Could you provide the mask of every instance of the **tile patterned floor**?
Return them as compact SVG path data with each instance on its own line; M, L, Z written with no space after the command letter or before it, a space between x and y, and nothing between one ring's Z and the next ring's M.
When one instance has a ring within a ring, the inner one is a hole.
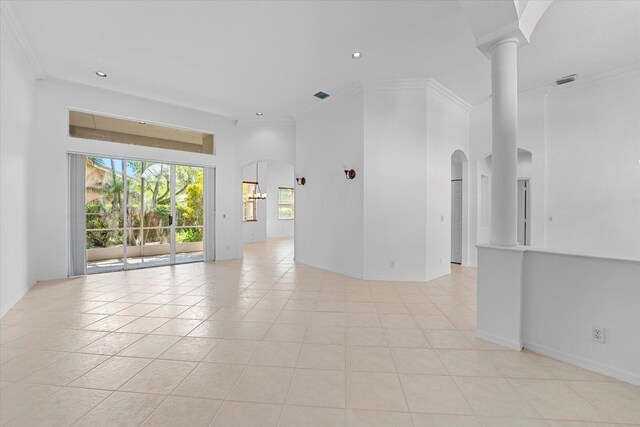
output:
M0 425L9 426L304 426L597 426L640 424L640 388L529 352L513 352L475 338L475 269L455 267L452 274L426 283L364 282L292 262L292 240L282 239L247 246L244 260L178 266L107 274L38 284L0 320Z

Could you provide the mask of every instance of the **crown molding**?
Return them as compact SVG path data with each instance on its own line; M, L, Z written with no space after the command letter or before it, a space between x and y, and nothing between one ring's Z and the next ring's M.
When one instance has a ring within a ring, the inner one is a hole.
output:
M8 29L18 44L26 58L28 64L34 75L35 79L40 80L45 78L45 74L43 69L25 35L21 25L18 20L13 10L9 1L2 1L0 4L0 19L2 19L2 26Z
M336 92L326 99L302 110L292 115L295 120L301 119L313 114L334 104L364 91L403 90L425 90L429 93L435 95L464 112L468 113L471 109L471 105L453 92L432 78L415 78L411 79L371 79L358 81Z
M332 93L329 97L323 100L318 100L313 104L291 115L292 118L296 121L307 117L336 103L361 93L363 89L361 80Z
M609 80L613 80L629 76L640 73L640 63L635 63L630 65L617 68L583 78L579 78L574 82L559 86L550 86L550 92L561 92L576 87L584 86L603 81Z
M640 63L637 63L618 68L590 76L585 78L579 79L574 82L559 86L548 85L526 92L522 92L518 94L518 101L533 99L546 96L547 94L566 91L576 87L580 87L603 81L621 78L640 73ZM491 94L482 102L473 106L470 111L474 112L481 111L490 108L491 104Z
M240 119L236 121L236 127L260 127L289 126L294 126L296 122L292 119L269 119L265 120L261 119Z

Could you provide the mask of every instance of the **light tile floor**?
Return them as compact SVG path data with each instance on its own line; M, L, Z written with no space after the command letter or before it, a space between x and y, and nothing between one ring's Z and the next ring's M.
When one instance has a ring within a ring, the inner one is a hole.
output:
M453 274L426 283L366 282L294 263L291 239L246 245L244 260L166 267L39 283L0 320L0 424L10 426L120 426L479 426L597 426L640 423L640 388L530 352L513 352L475 338L475 269L454 266Z

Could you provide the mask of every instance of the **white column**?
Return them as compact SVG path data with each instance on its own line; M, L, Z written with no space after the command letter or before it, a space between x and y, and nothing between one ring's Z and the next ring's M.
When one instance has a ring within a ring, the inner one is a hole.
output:
M517 97L517 57L518 41L515 37L498 41L491 49L492 107L492 162L491 243L495 245L512 246L517 245L517 136L518 132Z

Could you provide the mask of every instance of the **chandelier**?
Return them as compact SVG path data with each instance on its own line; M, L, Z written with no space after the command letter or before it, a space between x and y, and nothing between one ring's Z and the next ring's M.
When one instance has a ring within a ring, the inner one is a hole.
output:
M267 193L263 193L261 192L258 180L259 173L259 164L260 163L256 162L256 178L255 183L254 192L248 194L248 199L251 200L263 200L267 198Z

